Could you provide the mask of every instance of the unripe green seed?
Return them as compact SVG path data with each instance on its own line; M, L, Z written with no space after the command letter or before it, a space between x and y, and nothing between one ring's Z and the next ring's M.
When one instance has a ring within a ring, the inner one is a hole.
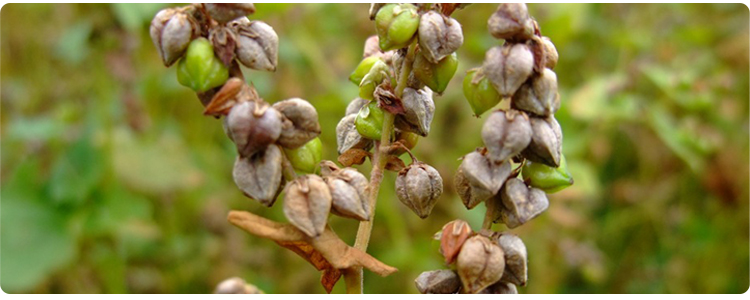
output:
M538 188L548 193L553 193L561 190L573 184L574 182L573 178L568 169L565 157L561 155L560 167L556 168L548 166L542 163L536 163L529 161L526 162L522 169L522 177L530 186Z
M199 38L192 41L188 47L184 58L179 62L177 70L177 78L179 83L192 89L197 92L204 92L212 88L223 85L228 79L229 75L228 70L221 61L214 54L213 47L207 39L203 38Z
M388 71L388 66L381 60L376 60L358 84L360 85L359 93L359 97L365 99L369 100L373 100L373 94L378 85L380 85L385 78Z
M420 16L417 12L417 7L411 4L388 4L380 9L377 13L375 19L376 29L379 39L379 44L382 51L385 51L402 48L408 46L418 29L420 20Z
M382 129L383 125L384 113L382 109L378 107L376 102L372 102L362 108L356 117L355 124L358 132L364 137L373 140L380 140L382 135Z
M486 78L479 70L479 69L468 70L463 82L463 89L464 95L469 103L475 116L478 117L488 110L494 107L500 102L502 98L499 93L495 90L488 78Z
M439 94L443 92L454 75L457 69L458 61L456 53L455 52L444 58L436 64L431 63L422 55L418 55L414 62L413 68L415 77L429 87L430 89Z
M290 149L284 148L284 152L295 170L305 173L314 174L322 158L322 144L319 138L316 138L310 141L301 147L294 149Z
M383 60L376 56L371 56L363 59L349 77L349 80L353 83L357 85L361 83L363 78L367 75L372 68L375 63Z

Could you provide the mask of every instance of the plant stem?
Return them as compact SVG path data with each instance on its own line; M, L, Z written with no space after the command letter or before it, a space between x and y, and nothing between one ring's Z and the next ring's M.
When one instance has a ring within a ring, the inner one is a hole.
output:
M481 228L484 229L491 230L492 224L493 223L491 211L488 206L488 208L486 210L485 217L484 215L483 223Z
M386 164L388 160L388 156L387 152L390 146L391 140L391 134L394 129L394 125L395 115L385 112L384 116L381 140L380 142L376 141L374 154L372 158L373 167L370 177L370 182L368 186L368 204L370 208L370 216L369 220L360 222L354 247L364 252L366 252L371 234L375 213L376 203ZM398 97L401 98L408 82L408 77L411 72L417 43L413 42L409 47L407 53L400 71L399 80L395 92ZM354 268L344 271L347 293L352 294L359 294L363 293L363 272L362 268Z

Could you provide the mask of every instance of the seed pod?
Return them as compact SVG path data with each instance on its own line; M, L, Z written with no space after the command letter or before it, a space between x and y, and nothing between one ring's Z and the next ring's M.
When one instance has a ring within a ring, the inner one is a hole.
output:
M535 188L528 188L521 179L513 178L507 181L500 192L503 205L506 209L502 211L502 221L510 228L514 228L519 226L534 218L543 212L548 208L549 204L546 194L542 190Z
M386 3L371 3L369 10L369 16L370 20L375 20L376 16L378 12L382 7L386 5Z
M369 149L372 145L372 141L363 137L358 131L355 124L356 119L358 114L350 114L341 119L336 128L337 144L338 154L342 154L351 149Z
M465 221L459 219L450 222L443 226L440 237L440 251L446 260L446 264L450 264L453 263L465 241L474 233L469 224Z
M537 76L534 76L520 87L513 96L511 102L511 106L515 109L521 110L545 117L549 117L559 109L560 104L556 74L552 70L545 68L543 72Z
M222 85L227 81L229 74L228 70L224 64L214 54L213 46L207 39L203 37L191 40L184 57L179 63L177 69L177 78L179 83L192 89L197 92L204 92L208 90Z
M360 109L369 103L369 101L365 99L360 98L356 98L350 102L347 106L345 114L345 116L356 114L360 111Z
M441 95L454 75L457 69L458 61L456 53L452 53L444 58L436 64L431 63L421 54L416 56L413 66L413 73L416 79L417 79L426 85L435 92Z
M376 14L375 19L376 31L379 38L379 45L382 51L385 51L402 48L408 46L417 31L419 24L419 15L417 11L417 7L411 4L388 4L380 8Z
M558 61L559 56L556 47L548 37L541 37L542 42L543 50L544 55L545 67L550 69L554 69Z
M284 204L283 210L286 217L293 225L311 237L317 237L323 232L326 226L328 214L330 212L332 200L328 185L318 176L313 174L309 174L297 178L288 185L285 191Z
M422 136L427 136L430 131L430 126L434 116L435 106L432 97L432 92L428 89L416 90L408 87L404 89L403 94L402 103L404 111L403 115L399 115L396 121L396 125L400 130L413 132Z
M233 107L230 111L227 117L227 124L233 140L237 147L240 156L247 157L255 153L264 149L269 145L276 142L280 135L282 130L282 115L277 111L264 102L241 102Z
M234 60L236 47L236 35L233 30L228 27L222 26L217 26L210 29L208 37L214 47L215 55L221 60L223 64L229 68Z
M376 102L371 102L360 110L355 119L355 126L360 135L366 138L379 141L381 139L383 124L384 112L378 107Z
M443 188L442 179L437 171L433 167L418 161L400 171L396 180L396 192L399 200L421 218L426 218L431 212L438 198L442 194Z
M464 156L461 164L459 167L463 172L470 183L488 190L493 194L497 193L511 173L511 165L509 161L494 162L488 158L482 151L475 151Z
M464 77L463 86L464 95L470 105L475 116L479 118L483 113L497 105L502 99L486 76L481 72L481 68L468 70L465 79Z
M229 22L238 18L246 16L255 13L255 6L251 3L205 3L204 6L211 18L222 24Z
M532 52L526 44L511 44L507 45L494 47L487 51L482 67L484 75L488 78L497 92L504 97L509 97L514 94L519 87L527 80L532 73L534 65L534 58Z
M302 146L294 149L284 148L284 152L286 156L295 170L305 173L315 173L316 170L322 158L322 144L319 138L315 138Z
M275 201L282 179L282 154L280 148L272 144L264 150L247 157L238 156L235 163L233 171L233 178L235 183L242 192L247 196L258 201L262 204L268 207L272 206Z
M452 18L446 17L435 11L428 11L421 16L419 28L418 29L419 45L425 58L436 65L442 59L456 51L463 43L463 36L460 23Z
M283 115L283 122L281 134L278 140L278 144L286 148L291 149L298 148L319 136L321 132L316 109L309 102L299 98L292 98L274 103L272 107Z
M488 151L488 157L492 160L496 162L504 161L518 154L528 146L531 141L532 129L527 116L520 112L513 110L504 111L499 110L494 112L489 116L482 129L482 138Z
M532 130L532 138L527 148L523 150L522 155L526 158L531 161L543 163L552 167L558 167L560 164L560 158L562 154L562 131L560 125L553 116L545 118L530 118L530 122Z
M513 284L500 281L488 287L480 292L479 294L518 294L517 287Z
M328 185L332 196L332 208L331 212L339 216L351 218L363 221L369 220L370 210L366 191L368 184L368 179L354 168L348 168L340 169L332 162L326 161L321 164L321 174L325 175L324 179Z
M496 238L495 242L502 248L504 253L505 267L501 281L510 283L521 286L525 286L528 278L528 270L527 263L528 259L526 247L522 240L516 235L508 233L503 233Z
M242 279L238 277L233 277L223 281L217 285L216 289L214 290L214 294L263 294L263 292L255 286L247 283Z
M421 273L415 281L416 287L421 294L450 294L457 293L461 286L461 282L459 276L452 270L435 270Z
M488 29L492 36L498 39L520 39L524 40L529 38L533 35L534 30L531 18L530 19L526 5L522 3L504 3L499 5L497 9L488 20Z
M412 132L407 131L403 131L396 129L395 132L395 140L405 147L410 150L414 148L418 142L420 136ZM401 147L396 148L391 150L392 155L399 156L407 152Z
M375 63L379 61L384 63L380 57L374 56L370 56L363 59L358 65L352 73L350 74L349 79L353 84L359 85L364 77L371 70Z
M265 23L260 21L250 21L248 18L244 17L233 21L229 24L237 33L237 39L236 54L239 61L244 65L255 70L268 71L275 71L278 59L278 36L272 27Z
M359 83L359 97L369 100L373 100L374 93L377 87L386 79L388 71L388 66L381 60L376 60L372 66Z
M469 182L461 168L459 168L454 178L454 185L457 193L466 207L470 209L474 207L480 203L492 197L493 193L489 190L485 188L473 185Z
M521 174L524 181L528 182L530 186L541 189L547 193L553 193L561 190L573 184L574 181L572 176L568 170L566 160L564 156L561 156L559 168L554 168L541 163L535 163L528 160L523 166Z
M158 12L153 19L150 26L150 35L154 43L165 66L169 67L182 56L193 38L199 34L199 30L195 20L191 18L188 14L179 9L167 8Z
M463 284L464 290L468 293L476 293L497 282L503 276L503 270L505 266L503 250L497 245L491 242L488 238L481 235L476 235L466 240L457 258L457 270Z

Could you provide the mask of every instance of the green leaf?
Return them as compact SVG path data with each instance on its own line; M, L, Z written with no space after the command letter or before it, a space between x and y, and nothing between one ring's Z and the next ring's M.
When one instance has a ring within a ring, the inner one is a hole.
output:
M50 187L51 199L58 204L62 204L79 205L83 203L91 192L100 181L104 170L104 162L101 153L91 143L89 137L83 137L72 145L67 151L58 158L53 167L50 182Z
M65 61L74 65L81 63L85 58L89 57L89 45L88 40L92 30L92 25L87 20L83 20L76 23L70 27L60 35L57 44L56 54Z

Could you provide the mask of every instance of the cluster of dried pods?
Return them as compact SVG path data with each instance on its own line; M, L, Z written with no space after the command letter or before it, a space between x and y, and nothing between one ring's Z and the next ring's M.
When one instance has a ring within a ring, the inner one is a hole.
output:
M567 168L562 152L562 130L553 116L560 106L556 75L552 70L557 63L558 53L549 38L541 36L539 25L529 14L525 4L501 4L488 20L488 29L494 38L506 40L503 45L494 47L487 51L482 67L469 70L464 81L464 93L477 118L505 99L509 99L509 108L494 110L484 123L481 134L485 146L464 156L454 179L455 188L467 209L472 209L483 201L488 209L483 226L484 234L473 235L469 225L462 221L454 221L444 227L441 238L441 251L450 265L457 254L456 271L444 270L425 272L415 282L422 293L457 293L462 282L463 293L516 293L516 285L526 285L526 251L522 241L517 236L506 233L494 233L490 231L492 223L502 222L509 228L515 228L538 216L549 207L547 193L555 192L572 184L573 180ZM514 170L513 163L521 164ZM523 180L518 178L519 172Z

